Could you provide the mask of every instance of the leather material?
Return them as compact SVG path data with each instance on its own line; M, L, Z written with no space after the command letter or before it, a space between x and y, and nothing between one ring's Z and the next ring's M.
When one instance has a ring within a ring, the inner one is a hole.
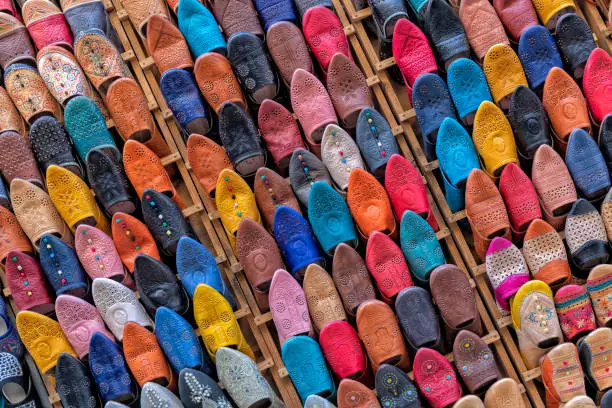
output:
M444 255L435 233L429 224L420 216L412 211L405 211L402 217L400 228L400 239L402 251L408 263L412 274L420 283L425 284L429 279L429 274L437 267L446 263Z
M570 399L564 406L568 408L572 408L581 407L589 408L596 407L595 402L589 397L585 395L579 395Z
M327 72L330 63L334 55L337 53L343 54L351 60L347 36L344 32L342 24L337 15L331 10L323 6L316 6L309 9L302 17L302 29L305 39L323 72Z
M107 37L115 44L118 49L123 49L116 32L110 21L109 16L104 6L103 2L98 0L90 1L74 0L76 1L60 1L64 15L70 27L74 37L78 37L80 33L86 31L91 28L96 28L104 32Z
M565 338L571 341L597 328L595 319L588 293L586 288L578 285L571 284L562 287L554 295L555 306Z
M312 322L316 331L319 332L330 322L335 321L346 321L347 319L342 303L331 277L321 266L314 264L308 267L304 276L303 286L308 306L309 313L312 317Z
M486 269L487 275L493 289L497 305L503 310L510 311L510 306L509 302L523 284L530 280L529 270L526 262L520 250L511 242L504 238L494 237L487 251L486 258ZM525 250L528 257L533 250L533 246L526 237L525 242ZM534 277L538 277L537 268L533 273Z
M555 135L561 142L561 144L566 143L572 130L578 128L584 128L590 131L590 123L586 101L576 82L562 69L554 67L549 72L544 85L542 101L547 113Z
M0 245L0 262L5 263L9 252L15 250L21 251L27 253L33 253L32 247L26 235L19 224L17 219L14 214L4 207L0 207L0 233L7 238L5 238Z
M416 352L414 363L414 378L421 393L432 408L442 408L457 401L462 395L462 390L457 378L456 374L450 362L442 355L437 351L427 348L422 348Z
M60 295L56 301L56 312L58 321L61 328L80 359L84 359L90 353L90 340L95 333L99 333L114 341L113 335L106 329L103 319L93 305L82 299L69 295Z
M256 35L263 36L264 32L257 17L257 13L251 0L243 0L239 1L233 0L215 0L212 4L213 11L217 19L222 27L226 37L230 38L233 34L241 32L247 32Z
M366 239L372 235L376 230L391 236L397 236L396 223L390 201L383 187L374 176L362 169L357 168L351 171L348 186L347 202L352 215L356 223L359 233Z
M78 63L73 55L63 47L50 45L39 51L37 55L37 61L38 71L46 84L53 97L63 106L72 96L82 95L92 97L93 91Z
M36 185L42 188L44 184L30 145L25 137L13 131L0 133L0 171L7 183L11 184L16 179L21 179Z
M170 390L154 382L149 382L144 384L140 400L140 406L143 408L154 408L162 404L167 407L172 408L183 408L183 405L177 396Z
M491 408L496 407L499 401L505 400L509 401L512 405L520 408L524 407L522 396L519 386L512 378L503 378L493 384L485 394L484 399L485 408Z
M361 110L368 107L373 107L373 101L364 75L351 58L341 53L336 53L331 59L328 67L327 78L327 87L331 100L338 115L343 125L347 129L355 129L357 118Z
M31 0L24 3L22 9L22 14L24 22L33 41L37 49L41 50L48 45L60 45L72 50L73 39L72 33L61 11L55 3L42 0Z
M540 365L542 370L542 378L546 391L546 401L548 406L554 407L561 403L567 402L573 397L586 394L585 387L584 374L580 362L577 347L571 343L565 343L555 347L545 356Z
M339 384L337 399L339 408L379 408L380 406L374 391L370 389L365 385L357 381L349 379L345 379Z
M493 237L498 236L511 240L511 227L510 222L502 197L495 185L486 173L478 169L473 169L467 179L465 199L466 205L466 215L474 234L474 246L478 256L481 260L485 259L486 252Z
M141 199L141 204L143 215L143 219L161 250L164 254L175 255L177 244L181 237L186 236L193 236L191 228L180 209L169 197L162 193L146 188Z
M137 386L133 383L127 368L126 363L121 351L117 345L106 337L96 332L91 339L89 366L91 372L100 392L103 401L107 402L117 400L128 402L137 399Z
M591 29L587 23L581 17L574 13L569 13L560 17L557 23L555 33L556 42L564 61L571 71L574 77L578 78L577 71L585 65L591 52L597 48Z
M210 131L211 124L206 104L200 93L194 76L188 70L177 68L171 68L164 73L160 80L160 87L165 100L182 129L185 134L191 134L197 132L205 134Z
M299 14L300 18L303 18L304 14L311 8L318 6L323 6L330 9L333 9L332 1L328 0L297 0L293 2Z
M587 132L582 129L575 129L571 133L567 148L566 157L566 163L578 192L580 196L589 199L595 199L600 198L611 186L610 177L607 166L595 140Z
M69 101L65 108L65 125L67 130L79 156L83 162L86 162L88 154L92 149L105 149L111 152L119 151L106 125L106 122L102 113L93 100L84 96L76 96Z
M549 145L541 145L536 151L532 167L532 180L538 194L543 211L545 220L558 230L562 229L570 206L573 202L577 200L577 195L575 187L568 169L560 156Z
M608 297L612 294L612 268L608 265L599 265L592 269L588 276L587 283L587 290L593 306L598 325L607 327L612 319L612 309L608 301Z
M491 93L496 104L506 97L510 96L519 85L528 85L527 79L519 58L512 48L505 42L500 44L496 44L489 48L484 57L483 68Z
M314 154L320 155L321 148L320 143L325 127L330 124L338 124L338 120L330 97L322 83L312 74L302 69L297 69L293 75L290 92L292 109L298 120L304 133L306 140Z
M333 321L326 324L320 332L319 341L323 352L328 363L335 376L341 380L345 378L357 379L363 377L367 372L367 357L356 331L350 324L345 321Z
M526 262L534 278L542 281L555 289L568 283L572 277L563 240L551 225L542 220L534 220L530 225L526 232L523 246L523 253Z
M598 141L599 147L602 154L608 166L608 169L612 168L612 114L608 114L604 119L601 124Z
M194 239L187 237L182 237L179 241L176 256L176 269L181 280L182 285L190 296L194 297L198 285L205 284L209 286L224 296L233 309L237 309L236 303L232 295L224 281L214 256L204 246ZM177 308L164 305L173 309L178 312ZM162 263L157 263L161 267ZM146 275L142 277L146 280Z
M303 403L309 395L316 394L325 397L331 397L335 390L334 382L330 372L327 366L321 349L318 343L310 337L304 336L296 336L286 341L282 346L281 352L283 360L289 374Z
M375 292L368 270L364 261L356 250L344 243L338 245L334 254L332 268L332 277L341 297L346 311L349 316L354 317L360 304L367 300L375 299Z
M92 288L93 300L104 321L117 340L122 341L124 327L129 322L135 322L145 327L153 328L153 323L149 317L133 291L120 283L110 279L104 278L98 278L93 281Z
M486 79L485 74L477 63L467 58L461 58L451 63L448 69L447 79L449 91L460 118L464 118L470 114L475 113L480 105L484 101L492 101L492 97Z
M229 61L223 56L215 52L208 52L199 57L196 61L194 72L197 84L203 96L214 111L218 115L222 106L226 102L233 102L239 105L244 109L246 108L246 101L231 66Z
M184 205L173 185L169 175L166 171L160 158L151 150L146 145L135 140L129 140L124 144L123 153L123 164L126 174L138 197L142 197L145 190L153 190L166 195L180 206Z
M435 231L439 229L427 197L427 193L424 185L422 176L412 163L399 154L391 156L385 172L385 188L389 195L396 218L400 220L406 210L410 210L420 215L424 218Z
M336 406L326 399L321 397L317 395L309 395L304 404L304 408L336 408Z
M612 349L612 332L610 328L604 327L594 330L589 334L578 344L580 361L588 382L592 386L600 392L612 387L612 380L609 374L610 368L609 360Z
M537 193L531 181L525 172L515 163L509 163L502 171L499 184L499 189L506 206L514 235L522 238L529 225L533 220L543 218Z
M483 391L487 389L495 382L501 378L501 374L498 369L495 360L494 355L488 345L479 337L475 334L467 330L461 330L454 339L453 352L454 362L461 377L470 392L475 394Z
M372 14L372 23L368 24L368 20L365 20L366 27L370 28L373 25L380 40L386 43L390 43L395 26L400 19L404 18L408 19L409 17L407 9L404 3L405 2L393 0L373 1L364 1L362 7L356 0L354 3L356 9L362 9L368 6L371 8Z
M55 291L56 295L69 294L82 298L88 293L88 285L85 279L85 272L80 264L76 253L69 245L54 235L46 234L41 237L40 254L40 261L42 269L48 281Z
M275 326L277 330L281 346L289 339L295 336L302 335L309 335L312 331L312 327L304 291L297 281L285 270L279 269L275 273L270 286L269 298L270 309Z
M169 386L172 379L172 372L155 336L155 335L145 328L133 322L128 322L124 328L122 344L126 362L138 384L143 387L143 398L146 394L145 390L147 382L158 382L165 386Z
M541 281L533 280L521 286L511 304L512 321L517 334L520 350L527 367L537 367L539 360L552 348L562 342L562 333L554 306L551 288Z
M142 37L146 39L147 29L147 25L151 16L158 15L168 18L168 12L166 6L162 0L139 0L137 1L133 1L128 4L124 5L126 11L132 23Z
M38 248L40 239L45 234L54 234L58 236L68 244L72 246L72 234L55 208L48 194L41 188L25 180L16 178L11 183L10 196L14 213L18 221L26 234L37 250Z
M178 26L185 38L193 55L197 58L206 53L218 50L221 54L225 54L226 43L213 15L204 5L195 0L180 0L177 12L178 22Z
M467 37L460 19L447 2L442 0L434 0L427 3L424 15L424 29L432 40L438 55L445 64L449 63L460 56L469 56L470 48Z
M507 37L503 26L493 6L490 2L483 0L469 0L462 1L459 7L459 16L464 26L468 40L478 59L482 61L485 56L491 48L498 44L509 47L509 41ZM492 92L495 99L495 90L491 87ZM486 74L486 64L484 68Z
M574 272L586 276L592 267L597 265L607 263L610 257L610 252L605 227L602 218L594 206L587 200L580 198L573 204L566 221L565 228L565 235L571 259L580 272Z
M532 2L524 0L494 0L493 3L496 12L510 36L514 41L518 40L525 29L531 26L538 24L538 19Z
M571 0L535 0L534 5L535 9L540 19L546 27L548 25L550 20L561 11L565 9L569 12L574 12L576 7L574 2Z
M311 187L314 182L319 181L332 185L332 180L324 164L311 152L302 148L297 148L292 154L289 167L289 177L291 186L294 191L296 196L302 205L307 206Z
M467 395L462 397L453 404L453 408L483 408L484 406L483 402L481 400L478 396L472 395Z
M456 119L452 101L450 94L444 82L438 75L426 73L418 77L414 84L412 92L412 99L416 116L422 131L423 135L424 150L428 160L434 160L435 156L437 131L445 118L449 118Z
M9 355L14 358L19 366L18 360L22 361L24 357L25 351L24 345L18 332L18 327L15 326L8 315L5 301L3 300L0 307L2 309L1 313L1 317L6 328L1 340L0 341L0 348L2 351L0 355L6 359L6 355ZM9 367L4 366L3 369L2 377L6 377L7 369ZM0 382L3 386L7 383L6 378L2 378ZM29 377L27 379L29 383ZM27 385L23 388L24 390Z
M422 347L440 348L442 344L442 337L436 311L433 305L431 297L427 290L414 286L403 289L398 295L395 302L395 306L396 314L405 337L412 350L417 350Z
M287 206L301 213L298 201L288 181L277 173L270 169L265 167L260 167L255 174L255 180L253 184L253 188L259 209L268 227L271 228L274 224L274 216L276 209L279 205Z
M117 251L123 263L131 273L133 272L135 258L141 253L146 254L160 261L160 256L154 239L147 227L143 222L132 216L124 213L119 212L114 214L111 224L112 228L112 237Z
M380 365L385 363L393 365L401 369L406 370L410 364L410 360L407 349L402 336L397 319L389 305L377 300L369 300L361 304L357 312L357 328L360 338L363 342L371 364L373 372L377 371Z
M358 115L356 127L356 142L370 172L380 179L384 174L387 164L392 156L400 153L395 137L389 125L382 115L373 108L367 108L363 109Z
M4 81L7 92L23 118L27 122L32 124L39 116L50 115L61 121L62 116L60 106L54 98L36 69L29 65L21 63L14 63L4 70Z
M277 102L270 99L265 99L259 108L258 115L258 126L267 148L280 172L286 173L292 152L298 148L305 148L297 122L289 111L282 105Z
M583 83L583 90L595 122L600 123L608 113L612 113L612 103L607 96L612 86L612 57L602 49L595 49L591 54L585 65Z
M168 70L172 68L188 69L194 67L194 62L189 52L189 49L186 41L179 29L169 20L162 15L157 14L150 17L147 26L147 43L148 49L160 73L163 74Z
M154 316L157 309L163 306L171 309L180 314L185 314L189 306L189 301L181 285L177 280L175 272L163 263L147 255L141 254L135 259L134 279L142 302L150 316Z
M421 74L436 72L438 69L434 55L427 38L418 26L406 19L401 19L395 26L392 43L392 53L397 65L400 70L410 95L412 92L412 85Z
M0 132L11 131L17 132L21 135L26 135L26 131L25 124L19 112L10 98L9 94L4 88L0 87L0 111L2 114L0 117ZM31 133L29 136L31 141Z
M97 391L87 367L80 361L69 354L63 353L58 359L57 365L55 370L56 388L62 404L68 406L77 406L80 404L85 404L89 407L96 408L100 407L97 396Z
M237 172L243 176L248 176L252 174L256 168L263 167L265 163L265 153L261 146L260 137L257 128L249 114L237 104L230 102L225 102L219 113L219 135L225 149L230 159L236 167Z
M28 310L43 314L51 313L54 309L54 299L39 264L36 259L29 255L18 250L13 250L8 252L5 270L7 286L16 305L19 310Z
M609 241L612 236L612 194L608 191L601 205L601 214L608 236Z
M293 2L286 0L254 0L255 7L260 18L264 25L264 30L266 31L275 23L282 21L295 21L296 19L295 13L293 7Z
M401 370L396 367L386 364L382 364L376 374L375 383L375 388L377 396L383 406L414 408L421 408L421 402L416 387L411 379Z
M130 78L121 78L113 82L108 88L106 99L111 116L115 124L116 129L124 140L133 140L143 143L147 148L152 150L160 158L170 154L170 150L166 143L157 129L146 98L137 82ZM160 85L163 92L165 90L163 76ZM193 113L197 109L192 105Z
M446 264L438 267L431 272L430 283L432 297L440 312L440 316L448 328L455 331L462 329L471 331L479 336L483 334L481 320L476 304L476 294L470 283L468 276L457 266L450 264Z
M80 33L75 40L74 45L75 55L80 65L90 81L102 96L106 96L106 91L109 85L114 81L122 77L129 77L129 72L118 50L112 42L105 36L103 32L97 29L89 29Z
M563 68L563 63L554 39L548 29L539 25L535 25L524 30L519 40L518 51L519 57L526 74L530 88L534 89L543 84L549 71L554 67Z
M11 65L18 62L31 63L35 62L35 51L30 41L30 38L26 28L19 19L4 12L0 17L0 64L5 71Z
M514 91L511 98L508 115L508 119L511 124L517 146L518 153L521 157L532 160L538 147L543 144L552 145L552 140L549 131L548 121L544 107L536 94L526 86L520 84Z
M360 151L352 137L345 130L334 124L326 126L321 144L321 157L335 184L341 191L346 191L349 184L349 177L353 169L364 169L364 165L360 155Z
M59 324L54 320L46 316L30 311L20 311L16 317L16 325L20 338L39 369L43 373L47 373L54 369L57 363L57 359L62 353L66 353L76 357L76 353L70 345Z
M270 54L285 84L290 85L292 81L293 74L299 68L311 73L313 72L313 62L309 53L309 48L301 31L294 23L287 21L281 21L271 25L267 31L266 38L266 44ZM299 3L295 5L299 8Z
M188 159L194 173L202 187L210 194L214 192L219 174L224 169L233 169L233 166L224 149L211 139L198 134L191 134L187 140L187 149Z
M237 75L238 79L250 100L258 104L262 103L266 99L272 99L276 97L278 92L278 79L268 56L262 39L254 34L250 33L243 32L232 35L229 39L227 46L227 55L228 59L234 68ZM262 2L271 0L258 0Z
M162 306L157 309L155 316L155 334L162 349L174 371L180 373L184 370L200 370L208 375L212 375L212 371L208 358L204 358L203 351L196 336L192 326L185 319L169 308ZM179 388L181 388L181 384L179 379Z
M393 298L403 289L407 287L413 286L412 278L409 270L401 250L390 237L380 232L376 231L369 237L367 244L365 261L368 269L371 272L375 282L383 298L387 303L391 303Z

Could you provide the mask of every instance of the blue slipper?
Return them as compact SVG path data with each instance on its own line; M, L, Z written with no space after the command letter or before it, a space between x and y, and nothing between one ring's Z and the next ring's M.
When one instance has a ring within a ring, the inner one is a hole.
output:
M77 38L83 32L93 29L97 29L103 32L106 36L120 52L123 52L123 48L116 32L110 21L109 16L102 2L95 1L93 2L75 2L67 4L63 9L63 13L71 29L74 38Z
M284 21L289 21L294 22L296 18L293 6L293 2L290 0L254 0L255 7L260 18L264 25L264 29L266 33L270 26L277 22Z
M377 395L382 407L389 408L421 408L421 404L417 390L415 386L408 376L400 368L387 364L382 364L376 373L375 382L375 387Z
M445 0L430 0L425 10L423 27L433 44L439 56L444 63L448 64L459 57L470 57L470 46L460 18Z
M215 51L225 55L226 47L226 43L224 38L212 13L201 3L197 0L180 0L177 8L178 26L184 36L195 59L208 52Z
M508 114L508 118L513 130L517 146L517 151L521 156L530 160L534 157L536 151L540 145L545 144L551 145L552 141L550 136L547 116L541 101L533 91L524 85L517 86L512 95Z
M3 298L0 298L0 318L4 321L5 329L0 335L0 352L5 353L9 353L13 355L21 361L23 358L25 350L16 328L12 321L7 314L7 307ZM6 261L10 263L10 260Z
M210 286L224 296L224 297L235 311L237 307L233 296L222 278L220 270L213 255L201 244L196 240L189 237L184 237L179 240L176 255L176 264L178 274L185 289L192 298L199 283Z
M104 402L111 401L131 403L137 398L137 390L130 376L122 353L117 344L104 335L97 332L91 337L89 359L89 366Z
M556 42L563 59L573 75L577 79L581 79L584 67L591 53L597 46L594 40L593 33L588 25L581 17L574 13L568 13L559 18L556 25L555 36Z
M305 269L310 263L319 263L324 264L324 259L323 255L320 251L314 234L307 220L294 210L285 206L281 206L276 209L274 224L274 235L286 263L292 274L300 280L302 280Z
M484 72L478 64L470 59L466 58L462 58L453 62L448 69L447 82L448 80L448 88L459 116L467 126L472 124L466 122L466 117L471 114L475 114L478 108L483 101L493 101Z
M206 103L200 93L198 86L192 73L184 69L176 68L171 68L164 72L160 79L160 88L165 100L185 135L195 134L206 135L211 129L210 117Z
M362 154L371 173L380 179L384 176L386 165L393 154L400 154L396 139L388 123L379 112L372 108L364 108L360 113L357 120L356 129L356 142Z
M425 154L430 161L434 160L436 156L435 146L436 146L437 131L445 118L449 118L456 119L453 103L447 87L442 78L435 74L427 73L418 77L413 86L412 95L413 104L416 115L422 131Z
M8 195L6 185L5 187L4 181L0 179L0 206L2 206L8 209L11 209L11 203Z
M422 283L428 283L430 272L437 267L446 263L444 255L435 233L427 221L413 211L407 210L402 217L400 229L400 239L402 251L407 261L410 270L414 277Z
M519 40L518 49L519 58L527 77L531 89L535 89L544 83L549 72L554 66L563 69L563 63L555 42L549 30L543 26L535 25L524 30Z
M178 383L181 400L185 408L196 408L209 407L228 408L232 406L222 390L218 386L216 381L206 374L198 370L186 368L180 372Z
M598 142L601 151L607 164L609 169L612 169L612 113L607 115L604 119L601 124Z
M281 351L283 362L294 384L303 404L308 396L315 394L327 398L331 398L335 392L335 385L325 361L323 354L319 345L316 341L307 336L295 336L284 343Z
M582 129L574 129L571 133L567 147L566 158L566 163L580 197L583 197L589 200L594 200L604 196L610 188L611 182L610 177L606 163L602 154L598 147L597 143L589 133Z
M432 302L431 296L428 291L420 287L413 286L403 289L397 296L395 302L395 308L397 317L405 337L410 345L415 350L424 347L439 349L441 345L442 338L437 314Z
M439 130L436 149L439 165L444 183L446 196L446 199L452 212L456 212L465 208L465 184L472 169L480 169L480 164L479 159L471 138L465 129L455 119L447 118L443 122Z
M58 237L51 234L46 234L42 236L40 243L40 263L43 271L49 282L55 291L56 295L69 294L82 298L87 294L88 285L85 279L85 273L74 250Z
M328 184L319 180L313 184L309 194L308 217L315 235L318 239L321 246L326 253L333 254L337 245L344 242L356 248L358 242L356 233L350 211L346 202L342 196Z
M190 303L182 287L178 281L175 272L162 262L146 254L140 254L136 257L133 271L135 283L140 296L140 300L151 317L155 316L157 309L163 306L171 309L180 314L186 313Z
M56 165L67 169L73 172L82 179L83 177L83 171L74 154L69 136L64 125L52 116L42 116L34 121L29 131L29 137L34 154L39 165L44 174L50 165Z

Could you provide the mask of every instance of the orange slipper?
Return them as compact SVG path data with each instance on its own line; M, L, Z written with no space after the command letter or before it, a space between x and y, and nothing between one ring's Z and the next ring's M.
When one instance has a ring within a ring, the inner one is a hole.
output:
M123 350L126 361L135 379L141 387L148 382L154 382L163 386L168 387L172 385L173 379L172 371L167 361L155 335L147 329L134 322L129 322L124 326L123 333Z

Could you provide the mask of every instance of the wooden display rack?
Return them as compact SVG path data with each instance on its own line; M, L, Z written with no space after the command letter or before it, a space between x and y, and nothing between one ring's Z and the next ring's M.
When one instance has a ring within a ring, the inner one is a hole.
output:
M599 0L595 3L590 0L574 0L579 2L585 18L598 40L598 45L612 55L612 27L610 22L606 23L607 16L609 15L609 4L605 3L610 0Z

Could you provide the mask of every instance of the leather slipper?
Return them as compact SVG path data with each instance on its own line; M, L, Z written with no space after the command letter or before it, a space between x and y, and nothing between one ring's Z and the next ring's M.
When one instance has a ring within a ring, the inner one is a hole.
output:
M410 378L400 369L391 365L386 364L382 364L376 374L375 383L375 388L377 396L382 405L386 407L397 407L416 408L421 406L420 399L416 387Z
M593 51L586 62L582 86L593 118L595 123L600 123L608 113L612 113L612 103L607 96L609 91L612 87L612 58L605 50L597 48Z
M519 40L518 49L518 54L528 80L531 89L535 89L543 84L549 71L554 67L563 68L563 63L554 39L548 29L540 25L534 25L524 30Z
M64 0L60 0L60 4L65 18L69 25L74 37L78 37L80 33L88 30L94 28L101 30L121 52L123 47L111 22L107 11L102 1Z
M609 170L612 168L612 114L608 114L603 120L601 124L599 133L598 142L599 147L602 154L603 155Z
M461 330L454 339L453 352L454 363L460 376L470 393L477 394L481 393L489 388L490 386L501 378L501 374L497 367L494 355L489 346L477 335L467 330Z
M156 408L161 404L166 407L171 408L183 408L183 405L177 396L167 388L154 382L147 382L142 387L142 391L140 399L140 408Z
M99 277L107 278L122 282L125 276L125 272L118 253L112 240L108 235L96 228L88 225L82 224L77 229L75 233L75 249L80 262L83 267L92 280Z
M485 407L482 401L478 396L474 395L467 395L462 397L453 404L453 408L483 408Z
M194 71L195 78L199 88L203 96L214 111L218 115L222 106L226 102L233 102L246 109L246 101L231 66L230 62L223 56L215 52L208 52L199 57L196 61Z
M165 100L185 135L198 134L207 134L211 129L211 121L205 101L201 95L193 74L185 69L177 68L171 68L164 73L160 79L160 87Z
M519 58L512 48L506 43L497 43L489 48L484 57L483 68L494 102L505 110L509 108L509 100L516 87L520 85L528 85L527 79ZM492 6L488 6L493 10Z
M568 283L572 277L563 240L557 231L549 224L545 221L541 220L534 220L529 226L525 235L522 252L526 262L534 278L543 282L555 289Z
M538 195L531 181L525 172L515 163L510 163L504 167L501 175L499 185L499 189L506 206L515 239L517 238L522 239L528 227L533 220L541 219L542 217Z
M356 331L350 324L345 321L331 321L323 327L320 333L319 340L322 349L326 359L330 366L336 378L342 379L347 378L358 380L368 373L368 368L367 357Z
M549 0L534 2L534 7L538 15L544 26L551 30L554 28L558 17L563 14L570 13L574 13L576 6L574 2L570 0L555 1Z
M436 73L438 69L434 55L427 38L418 26L406 19L402 18L397 23L394 28L392 44L392 54L401 73L406 87L410 96L412 93L412 86L421 74L430 73Z
M320 332L327 323L334 321L346 321L347 319L342 303L331 277L321 266L314 264L308 267L304 276L303 286L308 306L309 313L312 317L312 322L316 331Z
M414 361L414 378L421 393L432 408L442 408L457 401L462 395L462 390L453 367L449 361L437 351L427 348L422 348L417 351Z
M501 399L508 401L514 406L518 407L522 407L524 406L522 393L521 392L519 386L513 378L504 378L492 384L485 394L484 399L485 408L493 408L497 407Z
M0 352L9 353L21 361L24 359L25 349L22 341L18 332L18 329L9 316L7 310L7 304L3 299L0 303L0 317L3 321L3 332L0 338Z
M610 322L612 321L612 306L609 301L610 296L612 296L612 268L608 265L599 265L592 269L588 276L587 283L587 288L593 307L597 321L600 326L610 326Z
M340 382L337 395L338 408L378 408L380 405L375 392L365 385L357 381L349 379L345 379Z
M21 179L37 186L43 188L44 184L30 145L25 137L13 131L10 131L0 134L0 170L6 181L9 185L16 179Z
M304 408L335 408L337 407L328 400L317 395L309 395L304 403Z
M261 214L262 214L267 226L271 229L274 224L274 217L277 207L281 205L289 207L301 213L299 203L291 187L289 182L277 173L270 169L265 167L260 167L255 174L255 180L253 186L255 197Z
M300 20L304 15L310 8L318 6L323 6L330 9L333 9L333 6L331 0L297 0L293 2L299 14Z
M228 407L232 406L223 391L211 377L197 370L188 368L180 371L179 380L179 394L184 407L187 408L199 408L203 405L207 404L213 406L215 404L222 407L224 404Z
M171 309L180 314L185 314L189 306L189 301L182 286L177 279L174 271L161 262L144 254L139 254L135 261L134 278L140 299L150 316L154 316L157 309L163 306Z
M34 253L30 242L20 226L15 216L11 211L4 207L0 207L0 231L5 238L0 245L0 263L5 263L9 252L15 250L21 251L27 253Z
M526 86L520 84L514 91L511 98L508 115L508 119L511 124L517 146L517 151L520 156L528 160L533 160L536 151L539 146L543 144L552 145L552 139L549 132L549 126L548 121L544 107L538 96Z
M562 287L555 293L554 298L556 310L560 322L561 328L567 340L573 341L596 329L595 319L589 296L585 287L579 285L571 284Z
M413 276L422 284L426 284L429 280L429 274L437 267L446 263L445 257L434 231L428 223L420 216L414 212L409 210L403 213L400 228L400 240L403 253L407 261Z
M88 284L85 278L85 273L73 248L56 236L51 234L46 234L41 237L40 248L40 261L42 269L52 287L55 291L56 295L69 294L82 298L88 293Z
M401 250L390 237L378 231L374 231L367 242L366 255L365 260L368 270L371 271L376 284L383 298L387 303L391 303L393 299L402 289L413 286L411 274Z
M553 348L544 358L540 364L542 372L542 381L546 390L546 405L552 408L569 401L573 397L586 394L585 387L584 374L580 362L577 347L571 343L564 343Z
M126 362L138 384L143 388L143 396L145 393L146 383L150 382L154 382L164 387L170 386L173 374L154 334L150 331L134 322L128 322L124 327L122 344Z
M226 51L226 43L224 38L212 13L207 9L205 5L195 0L180 0L177 12L178 27L184 36L192 53L196 59L202 55L209 52L217 52L223 56Z
M339 190L345 193L348 188L350 175L353 169L364 169L364 165L359 150L353 139L345 130L334 124L330 124L325 129L321 145L321 156L322 160Z
M168 13L166 5L162 0L139 0L137 1L133 1L126 5L124 7L132 23L142 38L145 39L147 34L148 23L151 17L155 15L159 15L168 19ZM167 3L175 3L175 1L170 1ZM172 8L176 11L175 7Z
M212 2L212 10L220 24L226 37L230 38L234 33L245 32L263 37L264 32L257 17L257 12L251 0L242 1L226 0L215 0Z
M478 59L482 61L490 48L497 44L509 46L509 41L507 37L503 26L492 4L485 0L468 0L460 2L459 11L459 16L464 26L468 40ZM492 93L496 94L493 88Z
M168 70L173 68L188 69L193 68L194 62L190 54L188 46L185 39L179 29L170 20L159 14L155 14L150 17L147 25L147 31L146 38L149 51L159 71L162 75Z
M55 371L56 384L56 388L62 404L66 406L77 406L84 404L89 407L99 407L97 391L88 368L78 359L66 353L62 353L59 357Z
M370 172L378 178L383 178L387 164L391 157L396 154L400 154L398 145L394 135L389 125L383 116L373 108L368 107L363 109L358 115L356 129L356 142Z
M367 240L376 230L392 237L397 236L397 226L389 198L384 188L374 176L362 169L357 168L351 171L348 186L348 192L347 197L348 207L356 223L358 231L363 238Z
M405 337L412 350L417 350L422 347L441 348L442 344L442 337L437 314L433 305L429 292L421 287L414 286L403 289L396 298L395 305L396 314Z
M612 329L605 327L596 329L582 339L578 343L580 361L587 378L588 383L600 393L612 387L612 377L610 374L610 364L609 360L611 356L612 346Z
M408 11L403 1L393 0L386 0L375 2L376 1L353 1L354 5L357 10L363 9L369 6L372 12L372 17L363 21L367 30L376 33L379 41L379 56L382 48L388 48L392 39L395 26L398 21L403 18L409 19ZM422 7L427 3L424 1ZM414 13L419 15L419 12Z
M219 174L224 169L233 169L233 165L227 155L223 148L210 138L197 134L191 134L187 141L187 149L188 159L193 171L199 182L209 195L214 195Z
M482 102L493 100L482 68L475 62L467 58L461 58L451 63L448 68L447 77L449 91L458 114L464 124L468 126L473 124L473 118L478 108Z
M331 10L323 6L309 8L302 18L302 30L313 55L317 60L323 72L327 73L329 65L334 55L338 53L344 54L347 58L352 59L349 48L348 41L341 22L337 15Z
M523 31L529 27L538 24L538 19L532 1L521 0L517 1L513 0L494 0L493 5L499 18L502 22L508 33L515 42L518 41Z
M255 7L259 16L264 26L264 30L268 31L271 26L277 22L286 21L294 22L296 18L293 6L293 2L289 0L254 0Z
M267 149L270 153L277 167L282 174L287 174L290 158L294 150L305 147L302 138L300 130L296 120L290 111L277 102L270 99L265 99L259 107L258 116L258 126Z
M14 16L3 12L0 16L0 25L2 28L0 31L0 64L5 71L11 65L18 62L31 63L35 63L35 51L31 43L29 34L26 28L20 20Z
M338 245L334 254L332 268L332 277L341 297L346 311L349 316L354 317L360 304L367 300L375 299L375 293L370 276L364 261L357 251L345 243L342 243Z
M28 310L42 314L46 314L51 313L54 309L54 299L39 264L36 259L27 254L17 250L13 250L8 253L7 257L8 261L5 265L5 270L7 286L11 292L11 296L16 305L19 310Z
M4 88L0 87L0 109L2 109L3 114L0 118L0 132L11 131L17 132L21 135L26 135L26 130L24 121L10 97L8 93ZM30 133L29 137L32 137Z
M160 256L153 237L145 224L133 216L123 213L114 213L112 221L112 236L115 247L123 263L131 273L133 272L135 258L141 253L146 254L160 261Z
M522 253L514 244L505 238L495 237L492 241L487 251L486 258L486 270L489 281L493 289L497 305L503 310L510 311L510 300L520 288L523 284L530 280L529 270ZM533 248L526 239L525 242L525 251L530 254ZM532 275L538 276L536 270Z
M294 72L298 69L302 69L313 74L313 63L310 55L308 46L301 31L296 25L289 21L280 21L270 26L266 34L266 42L267 48L285 84L290 87ZM295 3L299 9L299 1Z
M24 22L33 41L37 49L41 50L47 46L52 45L60 45L72 51L73 40L72 33L62 12L55 3L42 0L29 0L24 3L21 10Z
M281 346L290 338L300 335L308 335L312 333L312 327L305 295L303 290L299 283L285 270L279 269L275 273L270 286L269 297L270 311L276 328L278 333L279 341Z
M566 163L579 195L590 200L596 200L605 195L610 188L611 183L608 168L596 142L591 135L582 129L576 129L572 131L569 140L566 155Z
M556 25L555 36L556 42L560 52L573 77L579 80L583 77L584 67L591 52L597 48L591 29L587 23L581 17L574 13L568 13L560 17Z
M289 169L289 179L296 196L302 205L307 207L310 192L312 184L317 181L322 181L332 186L332 179L325 166L312 152L302 148L299 148L294 150L290 160Z
M573 204L566 221L565 228L565 236L572 262L580 271L580 275L586 275L594 266L607 263L610 257L610 251L605 227L602 219L599 213L593 205L587 200L580 198Z
M466 34L459 16L455 13L450 4L442 0L433 0L428 2L425 8L424 19L424 29L432 40L438 55L447 68L456 59L470 56L470 48Z

